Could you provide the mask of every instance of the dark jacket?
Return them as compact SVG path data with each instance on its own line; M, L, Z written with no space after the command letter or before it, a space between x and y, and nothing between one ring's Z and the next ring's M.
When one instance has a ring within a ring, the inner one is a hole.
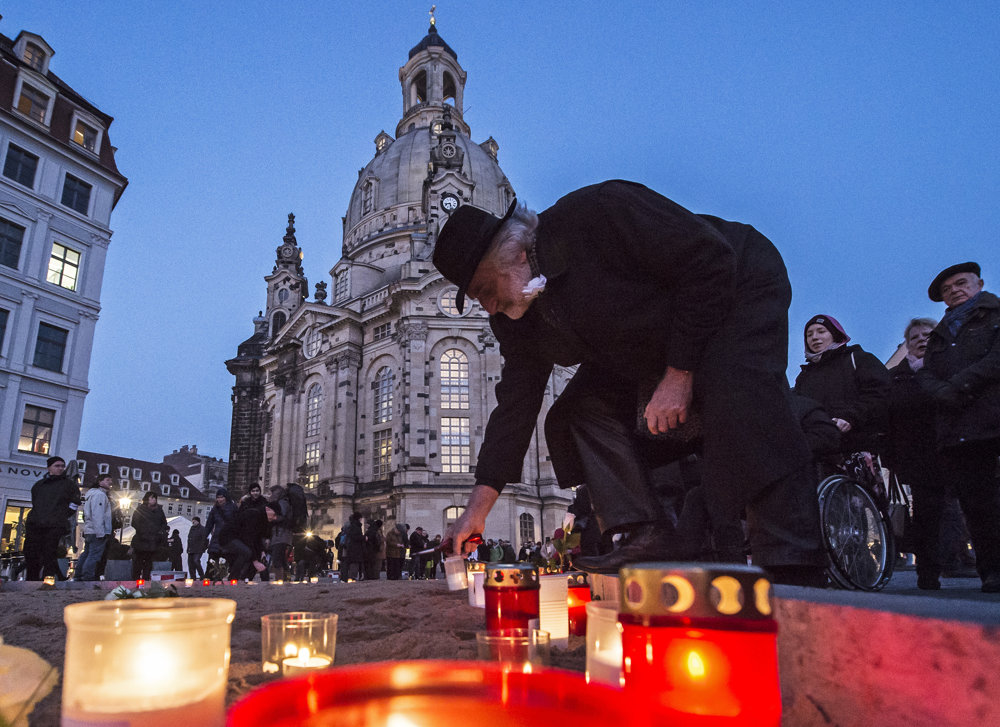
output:
M345 537L345 559L350 562L362 562L365 556L366 542L365 536L359 520L350 520Z
M410 556L415 557L417 552L426 549L428 546L428 539L420 533L414 531L410 536L409 540Z
M1000 438L1000 302L995 295L984 291L979 294L971 315L954 337L943 320L935 329L929 339L923 367L918 374L918 381L934 399L937 406L937 442L940 447L950 447L966 443Z
M189 554L199 554L204 553L208 546L208 532L206 526L199 524L195 525L193 524L189 530L187 540L187 548Z
M239 540L251 549L253 559L259 557L264 549L264 540L267 536L269 531L269 524L265 512L256 508L246 508L236 514L230 522L224 524L218 533L217 540L219 545L224 548L230 541Z
M164 512L160 505L152 506L140 503L133 514L131 523L135 531L130 546L137 552L153 552L166 544L169 528Z
M406 545L405 533L401 530L401 526L398 525L391 527L385 535L386 553L386 558L402 558L405 553Z
M56 477L47 474L36 482L31 488L32 507L27 516L27 522L34 527L43 528L57 528L67 533L70 529L70 519L76 512L82 501L79 486L71 479L64 475Z
M856 345L845 345L825 351L818 360L803 365L794 387L795 393L818 401L831 417L843 419L851 423L851 430L843 434L841 441L841 452L851 452L864 450L877 451L878 434L884 427L891 381L885 366L874 356Z
M792 394L791 400L792 410L799 422L812 454L819 456L839 453L841 444L841 433L829 414L817 401L797 394Z
M231 522L237 513L237 504L228 498L222 506L215 504L210 511L205 524L206 529L211 538L216 539L222 528L225 524Z
M787 310L792 294L781 256L767 238L748 225L695 214L643 186L628 182L612 181L576 190L540 214L535 247L541 272L549 279L545 290L518 321L497 313L489 318L505 362L476 466L477 481L498 488L521 479L521 469L554 364L592 366L636 388L648 380L661 378L667 366L694 371L694 402L703 412L706 458L705 478L712 489L710 502L737 511L762 488L807 464L811 457L787 403Z
M905 358L889 371L892 382L889 400L887 433L882 450L884 463L891 468L901 483L913 486L929 488L943 488L937 455L934 400L919 384L917 373L912 370L909 360Z

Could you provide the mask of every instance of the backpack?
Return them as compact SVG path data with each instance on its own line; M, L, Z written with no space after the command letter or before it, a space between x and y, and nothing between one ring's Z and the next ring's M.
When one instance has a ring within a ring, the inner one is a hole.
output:
M287 487L287 496L290 506L287 521L287 527L293 532L299 533L305 531L308 521L308 511L305 493L302 487L297 484L289 484Z

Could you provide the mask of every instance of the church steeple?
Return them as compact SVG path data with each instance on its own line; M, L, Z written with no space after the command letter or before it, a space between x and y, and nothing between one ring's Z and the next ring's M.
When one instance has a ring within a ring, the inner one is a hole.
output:
M446 106L449 108L454 126L467 135L469 130L463 119L463 97L467 75L458 62L457 54L440 36L432 10L431 23L426 36L409 51L408 61L399 71L404 103L403 117L397 126L396 134L397 138L411 129L429 127L440 122Z
M271 274L265 277L268 285L266 317L270 323L270 334L273 339L290 318L291 314L303 304L308 296L309 286L301 263L303 254L297 243L294 224L295 218L293 213L289 213L286 231L281 244L276 249L276 261Z

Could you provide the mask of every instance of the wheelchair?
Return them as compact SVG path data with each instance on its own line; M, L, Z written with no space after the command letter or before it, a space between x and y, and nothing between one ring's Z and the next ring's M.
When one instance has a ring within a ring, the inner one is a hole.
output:
M827 572L830 579L836 586L846 589L868 591L880 591L890 580L895 565L896 549L889 509L889 497L870 454L858 452L834 464L820 463L821 480L817 491L823 543L827 554Z

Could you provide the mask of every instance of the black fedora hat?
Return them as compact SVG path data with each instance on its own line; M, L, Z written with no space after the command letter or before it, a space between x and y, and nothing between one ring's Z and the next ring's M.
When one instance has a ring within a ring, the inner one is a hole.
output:
M453 213L443 228L437 240L433 256L433 263L446 279L457 285L459 289L456 298L456 305L459 312L463 312L466 292L478 266L503 223L512 216L517 204L516 198L510 205L503 217L498 217L484 210L468 205L461 206Z
M941 285L950 277L960 273L969 272L974 273L977 277L981 277L981 269L979 264L975 262L966 262L951 266L941 271L933 280L928 289L928 295L931 300L935 302L942 302Z

